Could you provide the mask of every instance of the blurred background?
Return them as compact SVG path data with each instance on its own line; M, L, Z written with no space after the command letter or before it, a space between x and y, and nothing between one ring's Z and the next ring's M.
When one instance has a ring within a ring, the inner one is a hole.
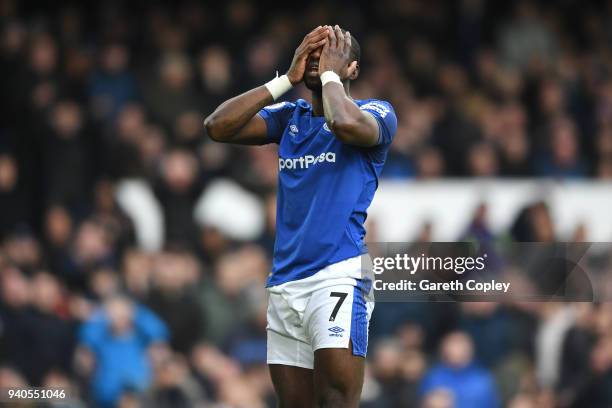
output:
M61 407L273 407L275 402L265 363L265 283L273 248L277 159L275 146L244 148L211 143L203 132L202 119L227 97L260 85L288 67L294 50L305 34L319 24L339 24L357 36L362 48L361 76L350 89L353 96L391 100L400 121L369 221L368 240L426 241L430 240L611 241L612 153L612 1L570 1L398 0L284 3L244 0L222 2L172 1L37 2L0 0L0 386L53 386L68 389L72 398ZM378 303L374 313L363 398L363 408L410 407L612 407L612 304ZM305 88L297 86L286 98L310 98Z

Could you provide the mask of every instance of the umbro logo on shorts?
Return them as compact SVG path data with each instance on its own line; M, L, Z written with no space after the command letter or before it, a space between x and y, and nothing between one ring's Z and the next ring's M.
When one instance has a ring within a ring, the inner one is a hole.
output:
M331 332L330 336L337 337L342 337L342 334L340 333L344 332L344 329L338 326L335 326L327 329Z

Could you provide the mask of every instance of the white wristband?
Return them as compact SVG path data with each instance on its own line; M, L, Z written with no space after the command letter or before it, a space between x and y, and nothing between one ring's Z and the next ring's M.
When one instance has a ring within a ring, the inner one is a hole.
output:
M330 70L323 72L320 76L322 86L329 82L335 82L341 84L343 84L342 83L339 76L334 72Z
M272 96L274 100L275 100L291 89L293 86L290 81L286 74L273 79L265 84L265 86L268 90Z

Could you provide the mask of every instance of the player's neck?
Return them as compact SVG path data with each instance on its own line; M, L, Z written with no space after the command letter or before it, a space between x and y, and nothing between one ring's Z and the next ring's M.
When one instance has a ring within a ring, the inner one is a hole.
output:
M313 116L324 116L323 100L322 95L322 90L318 91L312 90L312 104ZM350 95L349 88L350 86L348 81L343 83L346 95L352 99Z
M313 116L323 116L324 114L322 95L322 92L312 91L312 104Z

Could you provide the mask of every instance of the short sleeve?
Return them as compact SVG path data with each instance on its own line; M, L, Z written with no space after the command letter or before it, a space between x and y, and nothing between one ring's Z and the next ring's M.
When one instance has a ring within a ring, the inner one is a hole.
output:
M397 118L394 110L391 104L385 101L379 100L371 100L360 106L360 109L372 114L377 121L379 126L379 135L377 145L390 145L397 130Z
M280 143L281 138L286 126L294 111L296 106L294 103L286 102L281 102L267 106L260 110L259 115L266 121L268 142L273 143Z

